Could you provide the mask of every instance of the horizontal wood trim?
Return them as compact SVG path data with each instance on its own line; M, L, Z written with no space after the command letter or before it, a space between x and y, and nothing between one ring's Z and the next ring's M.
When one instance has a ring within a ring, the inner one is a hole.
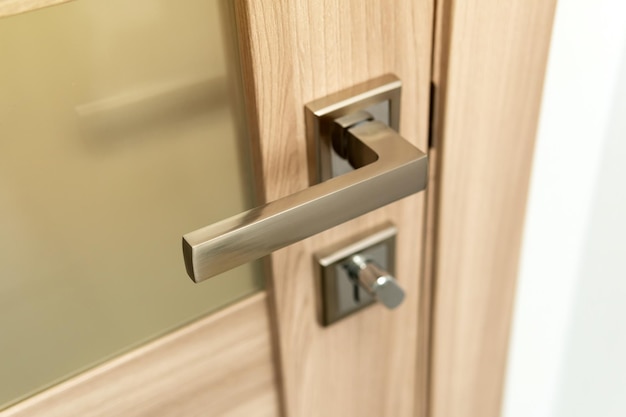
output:
M74 0L0 0L0 17L4 17L22 13L50 6L68 2Z
M0 413L2 417L124 416L128 417L179 416L278 416L278 396L275 382L266 296L263 292L198 321L24 401Z

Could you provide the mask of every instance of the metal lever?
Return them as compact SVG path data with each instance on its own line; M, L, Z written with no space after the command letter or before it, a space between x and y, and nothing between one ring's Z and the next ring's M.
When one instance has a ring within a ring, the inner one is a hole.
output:
M344 265L352 279L353 279L363 288L389 309L393 309L400 305L404 299L405 295L404 291L399 285L393 276L381 268L374 262L360 255L355 255L348 260Z
M366 121L344 130L342 147L346 150L346 156L355 170L312 186L301 191L189 233L183 236L183 251L187 272L194 282L200 282L239 265L267 255L271 252L328 229L407 196L425 189L427 182L427 156L400 136L396 131L379 121ZM328 128L335 120L330 118Z

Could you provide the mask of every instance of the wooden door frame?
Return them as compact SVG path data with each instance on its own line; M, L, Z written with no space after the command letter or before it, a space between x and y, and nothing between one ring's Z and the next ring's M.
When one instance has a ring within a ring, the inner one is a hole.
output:
M508 339L528 184L554 10L555 0L473 0L465 2L438 0L436 16L432 76L434 85L431 159L432 171L426 218L424 275L420 283L420 318L416 386L417 414L421 416L499 416L508 344ZM102 377L102 369L115 370L140 353L163 345L158 341L40 394L6 411L1 415L35 415L40 409L77 400L68 386ZM66 1L62 0L2 0L0 4L0 17ZM230 308L214 317L225 318L237 308ZM265 295L255 298L257 304L265 302ZM187 334L183 331L170 336L174 338ZM96 394L91 405L101 401ZM265 349L265 361L271 361Z
M474 417L495 417L500 415L514 297L531 168L556 0L470 0L466 1L438 0L435 53L433 61L433 80L435 88L433 135L437 162L433 176L435 197L429 201L429 215L432 228L428 248L432 263L427 265L432 284L432 320L430 350L429 417L469 416Z

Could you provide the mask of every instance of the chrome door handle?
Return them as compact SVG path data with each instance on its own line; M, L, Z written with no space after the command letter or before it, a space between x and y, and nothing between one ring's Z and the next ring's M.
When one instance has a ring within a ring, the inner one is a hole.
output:
M189 233L183 235L183 251L187 272L194 282L200 282L227 270L269 254L273 251L311 236L426 188L427 180L427 156L403 138L393 129L379 121L370 121L359 117L347 126L338 119L341 130L338 143L334 144L336 149L340 148L355 169L349 172L274 201Z

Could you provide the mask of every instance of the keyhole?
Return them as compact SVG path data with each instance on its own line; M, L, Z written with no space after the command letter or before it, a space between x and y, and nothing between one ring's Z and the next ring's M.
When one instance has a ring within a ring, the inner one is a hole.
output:
M353 285L353 298L355 303L359 304L360 302L360 290L359 285L356 279L351 278L351 281Z

